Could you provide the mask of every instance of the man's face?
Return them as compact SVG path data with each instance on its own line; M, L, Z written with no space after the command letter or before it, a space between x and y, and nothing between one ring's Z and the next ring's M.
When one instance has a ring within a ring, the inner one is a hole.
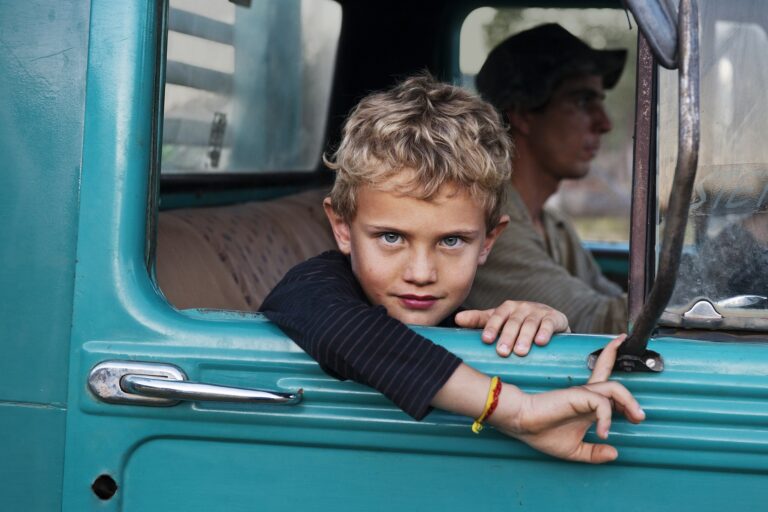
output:
M389 315L405 323L420 325L436 325L460 306L469 292L478 265L484 262L496 237L506 225L506 218L487 235L483 208L466 192L451 186L443 186L435 198L428 200L417 199L396 193L363 186L358 190L356 216L349 224L336 216L326 199L326 208L341 252L350 256L353 271L370 302L385 307Z
M601 136L612 129L612 125L604 107L604 94L601 76L587 75L564 80L554 92L550 101L541 111L531 112L526 115L528 130L527 135L532 152L545 172L557 179L583 178L589 170L590 164L599 150Z

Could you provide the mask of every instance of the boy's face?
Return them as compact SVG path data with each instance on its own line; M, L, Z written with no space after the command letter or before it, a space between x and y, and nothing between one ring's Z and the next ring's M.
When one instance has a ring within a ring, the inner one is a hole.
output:
M420 325L436 325L459 307L469 293L478 265L484 263L494 242L509 220L506 216L490 233L486 232L484 209L465 191L447 185L442 187L436 197L430 200L423 200L365 186L358 190L356 216L349 224L337 216L326 198L325 208L332 225L339 249L350 257L353 271L372 305L384 305L389 315L405 323Z

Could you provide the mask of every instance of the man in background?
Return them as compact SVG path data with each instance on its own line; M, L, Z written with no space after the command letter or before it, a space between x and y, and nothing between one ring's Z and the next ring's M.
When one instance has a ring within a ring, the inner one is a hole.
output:
M611 130L612 125L604 107L605 90L614 87L621 75L626 58L626 50L595 50L557 24L545 24L516 34L506 39L491 52L476 78L477 90L505 116L515 148L505 213L511 217L510 225L497 241L496 248L484 266L479 267L476 280L465 306L483 309L499 303L501 298L541 302L563 312L567 317L574 332L591 333L621 332L627 329L627 299L620 288L603 276L592 256L583 247L572 225L560 212L545 206L545 202L556 192L562 179L581 179L587 174L600 146L601 136ZM516 347L514 353L527 353L528 347Z

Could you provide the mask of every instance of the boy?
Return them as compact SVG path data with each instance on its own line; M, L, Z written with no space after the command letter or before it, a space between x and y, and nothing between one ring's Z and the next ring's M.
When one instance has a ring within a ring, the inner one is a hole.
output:
M532 342L545 344L553 333L568 330L566 317L546 306L508 301L493 310L456 312L468 294L478 265L483 263L509 218L500 214L504 182L509 179L510 144L494 107L461 89L434 81L430 76L418 76L406 80L389 91L373 94L361 100L345 124L342 142L329 166L337 171L335 186L324 203L340 252L327 252L293 268L263 302L262 311L313 357L331 376L358 381L377 389L415 419L423 418L432 406L476 419L473 430L478 430L484 421L544 452L566 459L597 463L612 460L618 455L612 446L583 443L584 433L596 419L598 436L607 437L612 399L632 422L640 422L645 415L629 392L618 383L606 381L620 338L612 342L587 386L532 395L475 371L450 352L412 331L404 324L439 325L484 328L482 340L489 344L498 338L497 351L506 357L512 350L524 356Z

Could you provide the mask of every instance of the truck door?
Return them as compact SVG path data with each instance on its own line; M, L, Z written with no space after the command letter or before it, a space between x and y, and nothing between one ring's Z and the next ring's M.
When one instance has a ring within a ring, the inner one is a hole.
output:
M365 387L329 377L276 327L257 314L222 312L182 312L171 307L158 291L147 268L156 199L155 187L161 120L158 107L163 74L166 7L162 2L92 0L79 221L66 420L63 510L352 510L510 508L525 510L601 509L644 510L752 510L768 498L768 431L764 428L768 414L768 345L738 339L734 344L699 339L696 334L655 337L650 346L666 358L664 373L621 375L617 377L637 395L649 418L643 426L616 420L610 437L621 453L617 463L596 468L555 461L490 430L473 437L466 419L434 412L424 422L413 422L379 394ZM586 382L586 356L607 342L607 336L563 335L524 359L504 360L480 342L477 331L420 329L424 334L459 354L470 364L534 393ZM242 389L267 391L260 401L226 401L221 395L243 393ZM765 330L752 333L751 341L766 341Z

